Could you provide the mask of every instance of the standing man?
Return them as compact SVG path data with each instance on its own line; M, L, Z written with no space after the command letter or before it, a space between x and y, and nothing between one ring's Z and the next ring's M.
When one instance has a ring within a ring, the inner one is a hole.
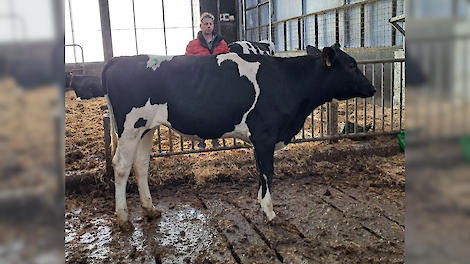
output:
M214 26L214 16L208 12L204 12L201 16L201 23L200 25L201 31L198 32L197 38L189 42L188 46L187 44L185 55L206 55L223 53L227 53L229 52L227 44L224 40L223 36L213 32ZM198 142L198 148L205 148L205 144L204 139ZM217 139L211 141L214 148L220 145Z
M227 44L225 41L223 36L213 32L214 26L214 16L208 12L204 12L201 16L201 23L200 25L201 31L198 32L197 38L189 42L187 46L185 55L206 55L223 53L227 53L229 52Z

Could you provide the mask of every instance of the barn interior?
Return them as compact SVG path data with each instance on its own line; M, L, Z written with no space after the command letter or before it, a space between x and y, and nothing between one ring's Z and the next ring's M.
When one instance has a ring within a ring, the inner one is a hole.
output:
M465 262L468 258L468 233L470 141L470 99L468 58L470 29L468 16L469 2L464 0L425 1L385 0L152 0L98 1L68 0L10 1L0 1L6 13L1 15L0 54L0 174L0 262L64 263L92 263L394 263L415 262L420 263ZM215 14L215 32L224 36L227 43L241 40L254 41L271 40L279 57L305 56L307 44L323 49L339 41L343 50L356 59L360 69L378 90L375 96L328 103L314 109L288 147L275 153L275 175L273 183L274 211L279 215L275 222L268 222L257 204L258 178L252 147L239 139L219 139L220 147L208 141L205 149L165 127L161 127L154 136L149 171L149 183L155 206L163 212L161 219L150 219L143 215L135 176L132 172L126 189L134 232L122 232L115 223L114 184L109 143L109 116L103 96L77 102L77 93L63 85L62 69L75 75L100 76L105 63L113 57L143 54L183 55L187 44L199 32L199 15L205 12ZM35 25L50 29L45 37L35 37L40 30ZM407 133L405 160L405 129Z

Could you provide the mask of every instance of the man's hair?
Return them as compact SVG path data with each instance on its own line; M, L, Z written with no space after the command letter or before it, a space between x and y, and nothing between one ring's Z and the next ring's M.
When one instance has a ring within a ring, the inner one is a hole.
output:
M201 23L201 25L204 18L209 18L213 20L214 22L214 17L211 13L207 12L205 12L201 15L200 19Z

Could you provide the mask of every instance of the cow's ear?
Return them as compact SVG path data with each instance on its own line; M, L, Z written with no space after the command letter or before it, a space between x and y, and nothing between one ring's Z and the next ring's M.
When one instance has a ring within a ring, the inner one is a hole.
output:
M317 48L310 45L309 44L306 48L307 50L307 54L310 55L316 55L321 54L321 51Z
M323 50L322 55L322 59L325 65L329 67L331 66L333 61L334 61L335 57L335 52L333 48L329 47L325 47Z
M333 44L331 47L336 50L339 50L341 46L340 43L336 42L338 43Z

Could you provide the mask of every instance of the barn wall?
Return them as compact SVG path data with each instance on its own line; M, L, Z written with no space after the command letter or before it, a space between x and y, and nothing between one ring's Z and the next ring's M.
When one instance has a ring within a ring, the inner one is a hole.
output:
M273 0L269 1L255 0L245 0L246 8L246 40L257 41L267 38L271 21L272 40L276 45L276 51L286 51L303 50L308 45L314 45L320 48L331 45L336 42L340 42L343 46L349 48L402 46L403 38L391 25L388 21L391 17L404 14L404 0L371 0L367 1L349 0L334 0L330 1L316 0ZM269 13L269 4L273 13Z

